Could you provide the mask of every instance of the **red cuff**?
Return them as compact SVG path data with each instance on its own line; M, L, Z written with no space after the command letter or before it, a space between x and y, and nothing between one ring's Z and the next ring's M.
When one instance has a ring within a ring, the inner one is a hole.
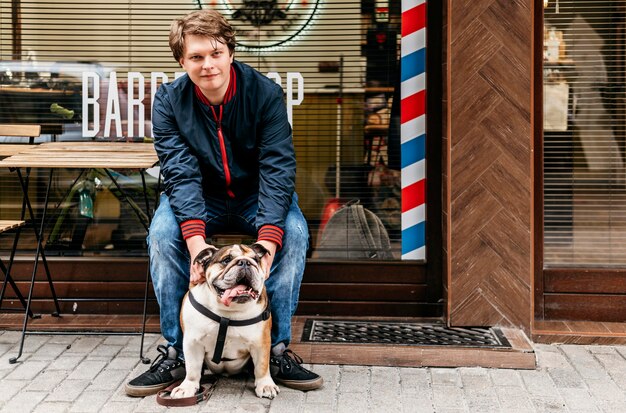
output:
M201 220L195 219L191 219L193 220L188 220L181 223L180 226L182 232L183 238L185 240L193 236L197 236L197 235L201 236L205 239L205 222Z
M264 225L259 229L258 234L258 240L262 240L274 242L274 243L278 244L278 249L282 248L282 240L284 233L282 229L276 226L272 225Z

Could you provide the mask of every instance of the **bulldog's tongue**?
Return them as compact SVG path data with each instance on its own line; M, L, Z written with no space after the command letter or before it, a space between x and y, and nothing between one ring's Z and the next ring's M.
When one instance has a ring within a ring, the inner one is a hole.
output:
M221 297L221 301L224 305L229 306L231 303L233 298L234 298L241 293L247 290L248 287L247 287L243 285L238 285L234 287L226 290L225 291Z

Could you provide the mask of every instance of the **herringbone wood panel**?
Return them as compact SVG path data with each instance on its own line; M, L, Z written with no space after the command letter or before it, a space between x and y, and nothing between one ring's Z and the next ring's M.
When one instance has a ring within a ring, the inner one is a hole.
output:
M532 21L530 0L449 0L448 5L448 21L450 37L448 43L449 63L449 152L444 157L450 160L447 174L450 197L444 214L450 218L446 231L450 231L448 246L449 318L452 325L508 325L530 330L531 276L531 186L530 153L532 137L530 123L531 99L531 49Z

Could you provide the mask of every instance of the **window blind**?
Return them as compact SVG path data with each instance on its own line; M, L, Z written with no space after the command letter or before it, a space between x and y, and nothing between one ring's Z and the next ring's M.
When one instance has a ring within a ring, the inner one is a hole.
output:
M544 261L545 267L621 267L626 265L626 199L625 160L626 138L624 124L626 117L624 78L625 37L624 32L626 1L601 1L549 0L545 9L544 46Z

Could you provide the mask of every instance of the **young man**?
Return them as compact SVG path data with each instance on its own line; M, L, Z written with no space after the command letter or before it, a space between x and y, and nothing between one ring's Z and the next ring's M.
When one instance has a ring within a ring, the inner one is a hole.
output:
M235 36L231 25L217 11L196 11L172 22L169 43L175 59L186 70L186 75L159 88L153 104L153 133L166 188L150 227L148 241L152 279L160 310L161 332L169 344L158 348L160 354L149 370L126 384L126 393L137 397L153 394L185 376L181 329L179 318L181 302L189 284L205 281L200 267L190 265L198 253L208 246L204 237L221 231L238 231L252 234L270 252L263 257L262 265L267 277L266 286L271 301L272 329L271 374L276 382L296 389L309 390L320 387L324 381L320 376L300 366L301 359L286 348L291 339L291 318L296 310L308 242L307 224L299 208L294 190L296 165L291 132L281 88L272 81L247 65L234 60Z

